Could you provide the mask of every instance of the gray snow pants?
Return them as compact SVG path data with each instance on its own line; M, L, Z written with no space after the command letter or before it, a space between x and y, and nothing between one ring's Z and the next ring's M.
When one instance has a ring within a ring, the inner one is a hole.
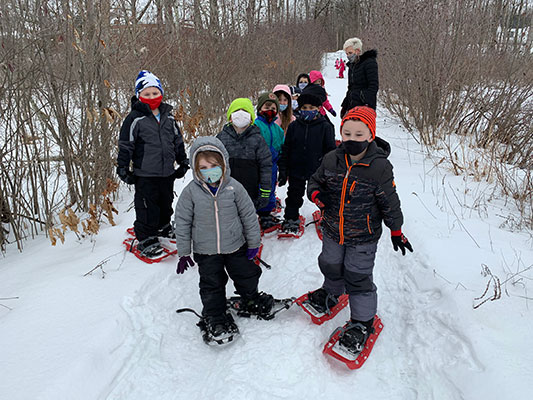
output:
M377 289L373 281L373 272L377 243L373 243L357 245L341 245L324 234L323 239L322 252L318 258L319 267L325 277L323 288L332 295L349 294L350 311L352 320L367 321L373 318L377 310Z

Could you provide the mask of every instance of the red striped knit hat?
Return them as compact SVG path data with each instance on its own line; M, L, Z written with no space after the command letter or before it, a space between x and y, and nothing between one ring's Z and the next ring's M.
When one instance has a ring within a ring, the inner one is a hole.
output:
M365 106L356 106L348 111L342 120L341 125L341 132L344 123L349 120L359 120L367 125L372 135L372 139L375 139L376 133L376 114L375 110L369 107Z

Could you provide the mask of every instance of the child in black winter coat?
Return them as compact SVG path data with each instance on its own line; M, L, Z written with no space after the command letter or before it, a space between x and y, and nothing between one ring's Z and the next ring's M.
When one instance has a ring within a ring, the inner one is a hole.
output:
M272 155L268 146L263 137L259 128L254 124L255 120L254 106L248 98L237 98L231 103L227 113L228 122L220 133L216 136L224 145L229 154L229 162L232 176L243 185L253 202L256 210L266 207L270 201L272 173Z
M136 216L134 227L136 237L138 242L137 247L143 257L158 257L163 251L157 236L173 236L170 220L172 215L173 187L175 178L182 178L188 169L188 161L184 147L183 139L176 122L171 114L172 106L162 102L163 90L160 80L153 74L144 70L138 74L135 89L135 95L131 100L131 111L123 122L120 132L117 162L117 174L127 185L135 184L135 194L134 201ZM176 170L175 163L179 165Z
M279 167L278 185L282 186L289 181L284 218L281 230L285 233L297 233L299 228L299 209L303 204L303 198L305 194L306 183L319 166L323 156L336 147L335 143L334 126L319 113L319 108L326 99L326 94L324 89L318 85L311 84L305 87L298 99L300 114L296 120L289 125L282 150L282 154Z
M361 105L350 110L343 119L341 125L342 145L325 156L320 166L308 183L307 195L323 212L322 224L323 238L322 252L318 259L319 267L325 278L323 287L308 294L309 304L318 312L327 312L338 303L338 297L345 292L349 295L351 319L345 327L339 342L355 354L361 351L372 329L377 307L376 287L373 281L373 271L377 244L382 232L382 221L390 230L394 250L400 249L405 256L405 249L413 251L412 246L402 233L403 217L393 175L392 166L387 158L390 153L390 144L375 136L376 118L375 110Z

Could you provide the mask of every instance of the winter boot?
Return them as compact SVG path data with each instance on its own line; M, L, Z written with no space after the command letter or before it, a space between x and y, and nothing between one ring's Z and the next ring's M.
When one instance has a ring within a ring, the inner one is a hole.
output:
M171 223L169 223L159 229L157 235L159 237L175 240L176 236Z
M289 234L298 234L300 227L300 220L298 219L293 220L291 219L285 219L282 224L281 229L282 233Z
M309 305L319 313L328 313L336 304L337 306L339 296L330 295L324 288L320 288L316 290L308 293L308 300Z
M281 221L276 217L270 214L265 216L260 216L260 222L261 230L264 231L268 231L275 227L279 225Z
M254 315L261 317L268 316L273 308L274 303L274 299L272 295L261 292L256 292L253 296L249 297L243 297L241 303L240 307L240 311L247 314Z
M203 317L201 321L198 324L203 333L203 339L208 344L215 343L220 344L224 344L232 341L234 335L239 333L238 328L231 314L229 312L215 316L209 316Z
M369 336L373 331L373 319L365 322L359 321L351 320L345 328L339 339L339 343L350 352L355 355L359 353L363 350L367 340Z
M155 258L161 256L163 252L163 249L157 237L150 237L142 241L138 242L137 247L138 251L139 251L141 256L147 258Z

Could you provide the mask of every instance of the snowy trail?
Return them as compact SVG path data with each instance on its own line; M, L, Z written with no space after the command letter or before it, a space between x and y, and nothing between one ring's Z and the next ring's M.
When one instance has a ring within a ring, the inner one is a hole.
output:
M129 343L132 354L122 371L114 380L106 399L144 399L148 397L163 399L213 398L230 399L250 398L261 399L314 398L319 392L327 393L329 399L342 396L355 385L359 396L388 399L461 399L465 396L457 383L457 368L481 372L484 366L479 362L469 339L462 334L457 321L447 309L454 308L452 299L446 299L446 309L438 310L444 295L441 289L423 283L433 276L424 255L417 252L403 258L392 250L388 237L381 241L377 257L375 277L379 295L379 311L385 324L385 328L371 357L362 370L355 372L349 371L342 365L322 355L321 350L333 330L349 318L347 308L333 320L321 326L312 325L306 315L296 306L271 321L238 319L241 335L236 342L225 348L211 348L202 343L194 314L174 314L175 307L191 307L201 310L197 284L198 277L196 268L179 277L165 275L153 277L135 297L124 302L123 307L129 317L131 328ZM311 224L300 240L278 241L273 233L264 238L263 258L272 265L272 270L263 270L259 288L279 297L297 296L322 284L322 278L316 261L321 249L321 244ZM331 104L340 105L347 80L333 80L326 70L325 75ZM301 213L310 221L314 206L306 202ZM282 188L278 194L285 198L286 188ZM339 117L332 119L339 128ZM229 283L228 296L234 290ZM190 386L186 382L198 382Z
M196 325L197 317L190 313L176 314L175 309L186 307L201 310L196 266L179 276L175 274L176 257L148 266L126 252L115 255L105 266L105 280L98 271L87 277L82 276L102 259L119 251L120 244L135 215L125 212L133 194L124 190L116 227L104 227L93 244L87 240L78 242L70 235L64 245L52 248L44 237L28 243L24 253L9 252L0 269L0 297L18 296L18 300L0 301L13 309L0 307L0 337L2 362L0 368L0 398L12 400L41 399L119 400L172 399L269 399L364 398L396 400L528 399L533 391L533 351L530 338L533 322L527 299L527 286L531 274L513 284L506 283L502 299L473 310L472 303L484 290L488 279L480 274L480 264L486 264L503 279L533 263L530 237L525 232L512 232L499 228L506 205L504 200L485 204L481 211L473 206L486 187L449 174L444 168L437 168L415 142L384 110L378 109L377 134L392 144L391 156L405 219L403 230L416 251L405 256L393 251L386 227L378 248L374 277L378 290L378 310L385 327L370 357L361 370L349 371L344 365L322 354L322 347L334 330L349 318L347 309L321 326L314 325L296 305L269 321L237 318L241 335L230 345L221 348L205 346ZM263 270L259 288L281 298L300 295L323 284L317 261L322 246L311 224L301 239L280 241L272 233L265 237L262 258L273 266L271 270ZM335 79L334 54L330 54L324 73L330 101L338 113L348 80ZM310 221L315 206L306 200L300 212ZM177 181L175 189L178 194L186 181ZM286 196L286 186L277 192L282 201ZM331 118L339 132L340 118ZM226 295L234 293L230 281Z

